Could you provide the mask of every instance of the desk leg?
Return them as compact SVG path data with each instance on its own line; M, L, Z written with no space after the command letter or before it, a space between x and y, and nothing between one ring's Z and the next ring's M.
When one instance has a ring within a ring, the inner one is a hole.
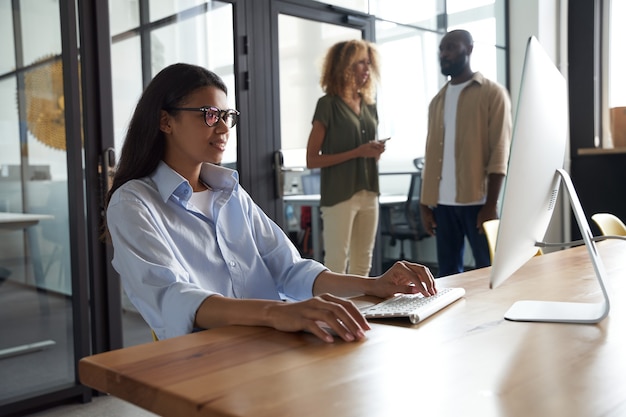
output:
M30 256L32 264L35 281L37 288L40 289L45 288L45 280L42 263L41 254L37 232L32 226L27 229L28 243L28 247L30 252Z
M40 300L40 305L43 314L49 314L49 309L46 282L43 269L41 253L37 231L34 227L29 227L27 230L29 255L32 264L35 281L36 290L38 291Z

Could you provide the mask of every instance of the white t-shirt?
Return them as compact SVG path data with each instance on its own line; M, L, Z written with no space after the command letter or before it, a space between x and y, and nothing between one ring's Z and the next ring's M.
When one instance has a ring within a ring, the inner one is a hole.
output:
M214 222L214 218L212 210L213 204L213 198L212 194L209 189L199 192L193 192L192 196L190 197L189 202L192 204L209 219Z
M456 202L456 189L457 191L456 178L455 143L456 133L456 116L458 104L458 100L461 92L472 80L459 84L449 84L447 88L444 103L444 146L441 179L439 186L439 204L448 205L467 205L484 204L485 200L464 204L460 204Z

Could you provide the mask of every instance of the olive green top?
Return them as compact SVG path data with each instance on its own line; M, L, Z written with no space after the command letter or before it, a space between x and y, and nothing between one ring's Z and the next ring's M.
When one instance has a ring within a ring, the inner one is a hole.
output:
M360 145L376 139L378 120L376 105L368 105L361 101L360 114L356 114L339 96L325 95L318 100L313 119L322 123L326 128L326 134L321 149L322 154L331 154L344 152L356 148ZM320 186L321 197L320 206L331 206L349 199L358 191L367 190L379 194L379 186L377 162L375 158L354 158L345 162L321 169Z

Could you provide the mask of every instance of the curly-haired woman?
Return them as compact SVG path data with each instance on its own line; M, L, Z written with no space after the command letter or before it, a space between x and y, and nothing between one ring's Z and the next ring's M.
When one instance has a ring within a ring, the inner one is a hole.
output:
M324 263L331 271L365 276L369 275L378 222L378 206L379 186L377 162L385 148L384 143L377 140L378 115L374 99L376 83L379 77L379 57L374 45L364 40L350 40L335 44L328 51L324 60L320 83L325 93L317 102L307 147L307 168L321 168L320 205L324 223L323 234L325 252Z

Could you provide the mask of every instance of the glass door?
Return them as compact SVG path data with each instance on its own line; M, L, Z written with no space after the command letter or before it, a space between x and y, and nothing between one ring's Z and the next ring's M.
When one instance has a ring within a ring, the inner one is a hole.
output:
M86 389L76 383L76 362L87 353L88 333L81 334L78 329L85 327L88 319L85 294L84 263L80 267L74 259L87 259L85 244L78 244L85 231L85 213L83 199L82 133L78 116L80 112L80 98L78 92L78 46L63 35L76 32L76 3L55 1L39 2L15 0L0 2L0 32L3 40L0 46L0 222L0 415L43 402L53 393L59 398L86 394ZM77 159L80 164L72 166L68 161Z
M364 16L356 16L338 12L313 12L306 8L279 4L277 20L278 46L278 73L277 84L279 89L280 141L274 153L273 165L278 197L285 200L283 227L304 256L311 257L322 262L323 243L321 237L321 223L319 215L319 198L315 201L315 195L319 195L319 171L312 172L306 169L306 148L314 111L317 101L324 93L319 84L322 62L327 50L335 43L346 40L366 38L370 37L372 20Z
M311 126L311 122L317 99L324 94L319 84L322 61L328 49L335 43L346 40L362 38L362 30L358 28L342 26L337 24L316 21L309 18L284 14L279 14L278 21L279 80L281 126L281 148L288 150L306 148L307 141ZM305 49L301 45L308 45Z
M311 126L311 122L317 99L324 94L319 84L322 61L328 48L340 41L362 38L362 30L356 28L312 20L309 18L284 14L279 14L278 19L279 83L280 101L280 118L281 146L284 167L292 170L282 170L283 175L287 173L286 177L281 180L284 194L302 193L304 188L300 177L308 173L296 169L305 167L305 150ZM307 49L301 46L308 45Z

